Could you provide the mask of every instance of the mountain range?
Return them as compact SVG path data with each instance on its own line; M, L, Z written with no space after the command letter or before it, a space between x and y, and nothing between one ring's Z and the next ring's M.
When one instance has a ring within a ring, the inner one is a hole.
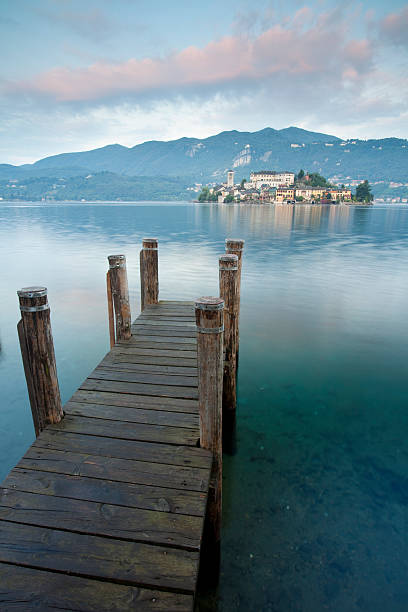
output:
M249 177L251 171L263 169L297 171L302 168L311 172L318 172L326 177L342 182L367 179L373 183L383 182L385 187L392 183L401 183L408 188L408 140L393 138L374 140L343 140L331 135L303 130L295 126L279 130L268 128L255 132L226 131L204 139L186 138L170 141L148 141L130 148L117 144L79 153L64 153L44 158L34 163L17 166L0 163L0 194L3 198L30 194L30 184L44 189L44 196L56 199L67 199L67 186L76 184L80 178L96 199L107 199L106 187L109 182L116 187L110 195L117 199L130 197L137 199L137 189L144 185L154 185L155 198L170 197L177 199L186 197L189 192L185 190L195 183L221 182L225 179L226 171L231 168L236 171L236 181ZM166 182L166 176L173 187L162 191L157 182L163 187ZM149 197L149 189L143 189L143 197ZM87 199L89 194L83 194L83 187L80 195ZM121 195L115 197L117 187Z

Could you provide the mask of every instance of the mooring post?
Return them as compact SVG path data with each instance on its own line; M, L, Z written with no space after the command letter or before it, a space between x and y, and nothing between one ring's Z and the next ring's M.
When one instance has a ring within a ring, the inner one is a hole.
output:
M115 341L115 333L114 314L112 292L110 269L109 268L106 275L107 289L107 296L108 316L109 332L110 344L110 348L114 347Z
M109 267L109 276L111 293L113 300L113 304L115 317L116 341L129 339L131 336L131 316L129 299L128 284L126 268L126 259L125 255L108 255ZM109 309L109 301L108 306Z
M55 356L50 318L50 310L47 297L47 288L34 286L23 288L17 292L21 311L21 319L17 326L19 338L33 419L36 436L49 424L59 422L63 416L57 373Z
M219 561L222 501L222 395L223 373L223 333L224 329L223 320L224 300L216 297L201 297L195 301L195 311L197 330L198 401L200 424L200 446L213 452L213 461L207 509L206 545L216 565Z
M142 244L142 249L140 252L140 266L141 288L141 310L143 311L147 305L158 304L159 292L158 267L158 240L155 238L144 238Z
M245 241L241 239L225 239L226 249L226 254L232 254L237 255L238 259L238 268L237 291L238 313L236 329L237 339L236 343L237 361L238 365L239 341L239 326L240 304L241 282L242 261L242 257L244 248Z
M224 358L223 381L223 412L225 417L227 411L234 412L236 408L236 364L237 342L237 327L239 312L238 285L238 256L234 254L228 254L219 257L219 279L220 297L225 301L224 314Z

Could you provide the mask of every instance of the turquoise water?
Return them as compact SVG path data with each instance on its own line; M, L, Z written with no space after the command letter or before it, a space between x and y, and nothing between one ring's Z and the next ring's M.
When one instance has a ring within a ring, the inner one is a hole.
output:
M0 204L0 244L2 268L0 328L0 381L2 392L0 416L0 479L14 466L34 437L15 327L19 317L16 289L37 283L48 286L58 370L63 399L67 400L108 349L105 279L108 254L127 254L132 316L137 316L139 304L138 253L143 236L155 236L160 240L160 290L162 299L218 294L218 258L227 236L246 239L243 274L238 409L235 439L224 458L224 515L221 582L218 594L218 611L312 612L329 611L404 611L408 610L408 421L407 398L408 336L408 207L331 207L187 204ZM200 604L203 610L211 608L208 600Z

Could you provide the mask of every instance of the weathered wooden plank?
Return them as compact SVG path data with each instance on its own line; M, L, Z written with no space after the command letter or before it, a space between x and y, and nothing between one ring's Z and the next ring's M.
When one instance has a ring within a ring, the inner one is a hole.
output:
M188 300L159 300L158 304L159 308L160 306L171 305L176 305L180 306L193 307L195 303L194 301Z
M182 321L180 317L168 318L162 317L145 315L143 314L134 321L132 325L138 326L136 325L144 326L142 325L153 326L170 326L174 328L178 328L190 330L192 329L196 330L196 325L193 317L184 317Z
M148 355L133 353L130 354L118 352L114 352L103 360L100 365L102 366L106 363L118 364L119 365L122 363L127 364L131 364L143 366L164 366L164 372L169 368L169 374L172 368L190 368L196 371L197 366L197 362L196 358L185 358Z
M168 547L154 546L148 544L114 540L102 537L86 535L18 524L0 520L0 561L20 565L52 570L82 576L109 580L124 584L166 589L180 592L194 593L197 575L198 553Z
M186 311L168 310L144 311L141 316L152 319L155 318L164 318L174 320L178 320L182 321L185 320L189 321L194 321L194 308L191 312L190 310Z
M0 520L7 520L12 522L45 527L86 534L102 536L138 542L147 542L189 550L200 550L202 518L120 506L107 503L102 504L88 501L17 491L9 488L0 488Z
M75 475L83 475L88 477L155 486L201 491L205 491L208 483L208 470L174 465L170 468L164 464L107 457L89 453L85 454L51 450L32 446L17 465L23 468Z
M146 384L93 379L84 380L80 388L84 390L103 391L122 393L131 393L141 395L160 397L169 397L185 399L198 399L198 391L196 387L156 385Z
M124 382L140 383L154 385L174 385L182 387L197 387L197 375L193 376L178 376L176 377L172 375L153 373L137 372L129 372L111 369L107 367L101 368L97 367L87 378L91 379L108 380Z
M132 346L136 345L140 342L158 343L187 345L187 350L194 350L190 347L195 347L197 343L195 336L190 338L189 337L179 336L165 335L165 332L158 332L157 335L145 333L137 333L135 332L129 340L125 341L119 341L116 345L125 346Z
M196 354L196 348L195 344L176 342L176 338L171 341L164 341L156 342L149 337L144 336L145 340L138 336L137 340L134 336L128 341L128 344L120 342L115 345L115 347L120 348L122 352L125 346L127 351L134 348L138 350L143 349L147 349L151 350L157 347L158 350L163 351L185 351L191 353Z
M12 470L3 483L4 487L50 496L55 496L122 506L201 517L205 515L206 497L206 492L201 492L110 481L92 478L32 470L27 470L16 467Z
M132 327L136 329L145 327L162 329L163 328L169 328L175 331L190 333L196 333L196 326L194 322L189 320L185 321L182 321L174 319L166 319L155 317L150 317L150 318L142 316L138 318L132 323Z
M192 446L196 448L199 438L199 432L197 428L182 428L175 426L171 427L159 425L154 425L138 423L131 427L128 422L115 421L113 425L111 420L72 415L67 414L63 420L58 424L49 426L50 430L84 434L92 436L100 436L119 439L144 441L149 442L157 442L167 444ZM173 413L169 413L170 418Z
M136 338L142 335L147 336L166 336L174 338L191 338L192 342L196 337L196 331L190 328L186 330L178 328L176 329L173 327L168 325L166 326L157 326L137 325L133 325L132 328L132 336Z
M27 612L33 610L41 612L55 612L55 610L73 610L79 612L192 612L193 606L193 596L165 591L152 590L107 582L103 580L94 580L36 569L0 563L0 603L2 612Z
M87 452L107 457L112 457L142 461L156 462L168 465L208 468L211 464L211 451L185 446L178 446L148 442L133 441L71 433L47 429L42 434L34 443L32 448L38 448L86 453Z
M157 344L153 346L150 344L140 343L136 346L132 346L124 347L120 345L116 345L112 350L110 354L115 355L121 355L125 354L130 356L134 355L160 357L168 357L172 359L182 358L183 359L192 359L197 363L197 353L196 348L191 350L187 348L178 349L173 346L166 348L162 345Z
M112 357L107 357L99 364L98 369L104 368L112 370L119 370L123 372L128 371L128 372L141 373L156 374L178 376L188 376L197 377L197 367L189 367L173 365L163 365L165 364L160 365L148 363L138 363L122 361L117 361ZM167 358L167 364L169 361Z
M161 409L163 410L198 414L198 404L197 400L189 399L172 398L137 395L122 393L114 393L100 391L84 390L80 389L74 393L70 401L93 403L118 406L139 407L147 409Z
M176 427L195 428L198 433L199 424L198 415L186 413L180 413L172 411L152 410L147 410L140 408L130 408L121 406L81 403L70 401L64 406L64 411L66 415L72 415L97 418L100 419L108 419L112 421L118 421L134 423L141 423L153 425L164 425L170 427Z

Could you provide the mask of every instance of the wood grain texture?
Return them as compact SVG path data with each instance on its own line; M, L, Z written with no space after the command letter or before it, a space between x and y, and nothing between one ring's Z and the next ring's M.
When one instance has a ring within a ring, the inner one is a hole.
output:
M198 415L186 413L180 413L172 411L156 410L131 407L82 403L70 401L64 407L65 414L68 415L80 416L117 421L133 423L143 423L151 425L162 425L170 427L182 427L194 430L199 433L199 424Z
M196 467L207 469L211 466L211 452L205 450L187 446L177 446L158 443L136 441L132 440L121 440L99 436L91 436L75 433L69 433L57 430L46 429L30 448L38 448L64 451L69 452L89 453L106 457L113 457L132 460L156 462L167 465L170 472L173 465L180 466Z
M126 266L126 259L124 255L112 255L108 257L109 265L109 275L115 315L115 321L116 341L121 340L128 340L131 336L131 316L129 298L128 284Z
M213 547L220 542L222 503L222 395L223 373L223 317L224 301L220 298L205 297L196 300L196 318L198 334L199 405L200 425L200 438L201 446L212 451L213 455L213 461L207 511L209 531L209 539Z
M196 447L199 437L199 433L198 429L188 428L181 428L177 426L157 425L137 423L137 426L130 426L130 422L124 422L116 420L114 425L110 419L94 418L67 414L63 420L58 424L53 426L49 426L49 430L82 434L124 440L155 442L178 446L182 445Z
M28 387L36 436L50 423L56 423L60 421L63 415L57 373L50 317L50 310L47 306L47 290L43 287L29 287L18 291L22 324L19 329L19 333L24 350L23 336L25 340L25 349L22 360L26 362L25 373L29 373ZM31 309L44 308L43 310L31 311L26 311L27 308Z
M18 523L39 526L92 535L96 535L139 542L147 542L190 550L199 550L201 539L200 535L201 521L198 517L184 516L164 512L119 506L109 503L101 503L24 492L3 488L0 492L0 520L7 520Z
M125 382L141 383L155 385L172 385L193 387L197 387L197 374L192 376L180 375L176 377L165 373L154 373L134 371L128 372L121 370L108 368L108 367L101 368L97 367L87 378L103 380L109 380Z
M190 338L194 341L196 338L196 333L195 328L189 327L180 327L174 328L171 324L158 326L159 325L144 325L136 324L132 326L132 332L133 336L145 335L146 336L168 336L180 338Z
M196 583L198 554L194 552L146 544L80 534L0 521L0 561L2 562L68 573L74 575L109 580L124 584L146 587L159 587L178 592L194 593Z
M223 382L223 411L229 411L234 412L236 409L236 380L237 338L237 327L239 312L238 279L238 257L232 253L219 257L219 278L220 296L224 301L224 359Z
M73 610L81 612L192 612L193 606L193 595L188 595L121 585L101 580L92 580L80 577L54 573L42 570L0 563L0 576L1 592L0 599L2 612L26 612L30 611L47 612L58 610Z
M208 473L206 469L194 468L174 465L170 468L164 464L141 461L114 458L90 454L84 454L60 451L55 451L42 448L31 447L17 465L21 468L39 470L63 474L75 475L136 484L141 484L205 492L208 484Z
M4 487L43 495L77 499L107 504L152 510L199 517L204 517L207 497L206 492L201 492L150 486L102 480L80 476L61 474L36 470L27 470L17 467L12 470L3 483Z
M143 239L142 249L140 253L140 268L141 290L141 312L148 306L158 303L159 293L158 262L158 240L153 238L149 239Z
M242 270L243 254L245 241L241 239L226 239L226 254L235 254L238 258L238 272L237 285L238 307L237 332L237 338L236 342L237 346L237 360L238 362L239 344L239 327L240 305L241 286Z
M84 390L103 391L132 394L137 394L141 396L167 397L185 399L198 399L198 391L196 387L159 385L127 382L105 380L91 379L84 381L80 388Z
M104 368L112 370L126 371L130 372L156 374L180 376L190 376L197 377L197 368L195 365L185 366L176 364L170 365L170 360L168 359L161 364L153 363L140 363L133 361L118 360L111 356L107 356L99 365L98 368Z
M188 348L182 347L182 349L175 348L174 346L166 347L158 344L154 345L139 342L135 345L126 347L119 345L115 346L111 352L112 356L120 355L137 356L168 357L173 360L179 358L186 359L192 359L196 361L197 355L196 348Z
M110 348L114 347L115 341L115 329L114 312L111 281L110 273L109 269L106 276L107 290L107 297L108 319L109 332L110 344Z
M198 404L197 400L190 399L159 397L151 396L135 395L124 393L107 392L87 390L79 390L75 392L70 401L82 402L109 405L117 406L138 407L148 409L161 409L165 410L198 414Z

